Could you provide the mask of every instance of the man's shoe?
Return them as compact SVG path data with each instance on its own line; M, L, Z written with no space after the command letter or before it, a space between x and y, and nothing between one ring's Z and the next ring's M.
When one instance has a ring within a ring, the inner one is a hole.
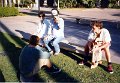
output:
M113 73L113 69L111 64L109 64L107 68L107 70L111 75Z

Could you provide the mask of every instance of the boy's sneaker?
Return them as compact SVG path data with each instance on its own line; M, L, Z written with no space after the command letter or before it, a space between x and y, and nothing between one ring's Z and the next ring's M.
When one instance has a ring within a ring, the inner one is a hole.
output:
M53 55L59 55L61 53L56 53Z
M98 60L98 64L102 64L102 63L101 59L99 62Z
M111 63L109 66L108 64L107 70L111 75L113 73L113 69Z
M50 71L50 72L55 74L56 73L62 72L60 71L62 70L53 66L52 67Z
M91 65L91 69L96 68L98 65L98 63L94 63Z
M80 65L84 65L84 61L83 60L78 64Z
M50 51L50 54L53 55L53 51Z

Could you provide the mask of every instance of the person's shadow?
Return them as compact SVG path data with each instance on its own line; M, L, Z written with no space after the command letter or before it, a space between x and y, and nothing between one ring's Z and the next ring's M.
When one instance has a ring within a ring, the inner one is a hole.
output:
M1 69L0 71L0 82L5 82L5 79L3 75Z
M104 71L108 72L107 67L102 64L98 64L98 66L102 68Z
M24 32L24 31L19 30L15 30L15 31L20 33L21 34L23 38L21 39L29 39L32 34Z

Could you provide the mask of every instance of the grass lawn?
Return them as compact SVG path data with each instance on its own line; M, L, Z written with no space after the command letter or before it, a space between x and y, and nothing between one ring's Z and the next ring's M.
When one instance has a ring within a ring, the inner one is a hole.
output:
M39 76L35 77L39 79L36 81L45 82L72 82L89 83L120 83L120 64L113 64L114 72L113 74L109 74L106 70L107 63L105 62L107 61L103 61L103 64L94 69L90 69L90 65L79 66L77 63L79 62L82 57L82 55L71 52L70 51L62 50L62 53L58 56L51 56L51 61L52 59L53 64L62 69L62 70L59 74L55 74L47 73L43 70L45 69L40 70L38 75ZM19 70L18 66L19 62L19 55L21 51L21 48L24 47L27 43L26 41L14 36L9 35L5 33L1 33L0 31L0 82L18 82L19 80Z

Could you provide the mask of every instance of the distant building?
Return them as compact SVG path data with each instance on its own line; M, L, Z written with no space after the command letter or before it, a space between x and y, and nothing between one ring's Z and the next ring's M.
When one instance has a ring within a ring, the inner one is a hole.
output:
M38 7L38 4L40 4L40 6L44 6L53 7L54 1L56 0L32 0L34 3L35 1L35 3L34 7ZM23 2L19 2L22 0L13 0L11 1L15 4L19 4ZM7 4L7 0L5 0L6 2L5 3ZM39 2L38 3L38 1L39 1Z
M40 1L39 4L40 2L40 6L44 6L53 7L54 1L55 0L35 0L35 4L36 2L35 7L38 7L38 1Z

